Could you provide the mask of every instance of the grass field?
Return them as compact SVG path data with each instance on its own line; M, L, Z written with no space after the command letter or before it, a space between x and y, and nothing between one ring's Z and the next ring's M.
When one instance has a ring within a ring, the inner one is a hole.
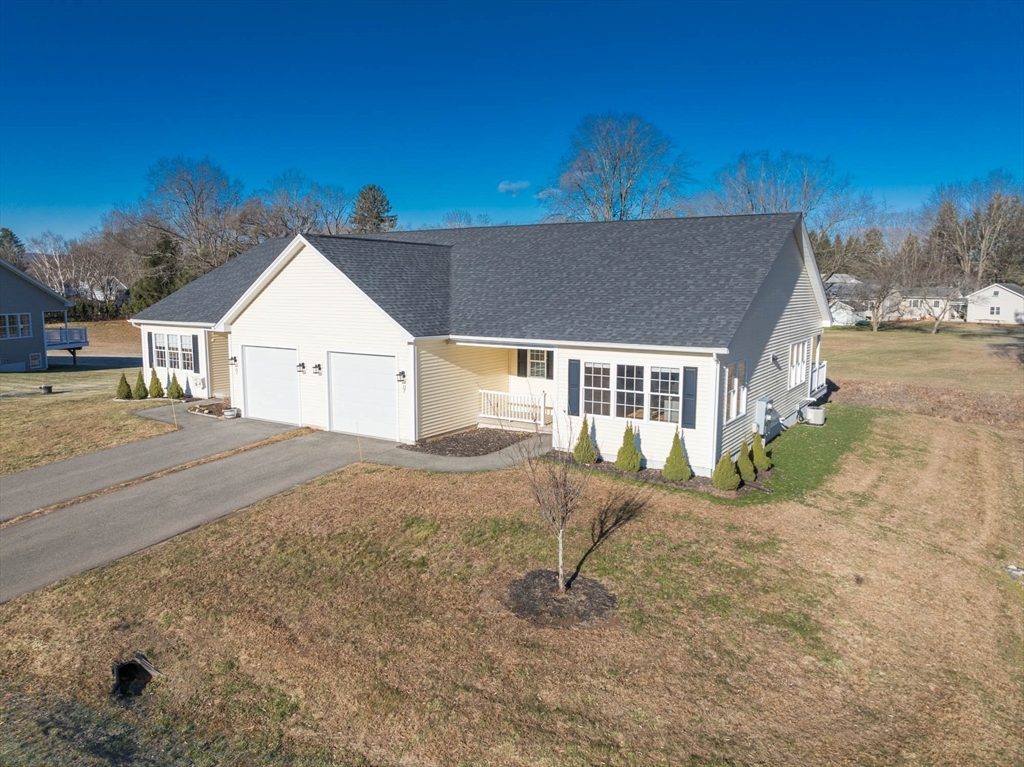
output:
M529 570L553 565L554 541L543 529L518 471L453 475L355 465L116 563L0 606L0 764L63 763L373 765L1018 765L1023 761L1024 587L1005 576L1005 565L1024 563L1024 440L1019 430L915 414L912 408L867 408L835 402L826 428L797 427L776 443L777 493L754 504L732 504L653 489L645 513L590 557L583 572L617 593L620 611L612 621L567 630L541 629L514 617L503 604L510 580ZM110 701L110 664L142 651L165 673L132 705ZM587 547L586 519L580 517L568 537L569 563ZM592 506L627 486L598 476L591 483ZM830 359L830 378L847 366L841 352Z
M36 373L10 373L0 374L0 470L0 476L166 432L172 427L132 415L134 411L164 404L145 401L134 403L114 402L113 397L122 372L126 373L134 385L138 367L96 366L95 357L120 358L128 354L138 354L138 331L123 321L101 323L88 323L90 343L86 353L80 354L78 367L71 366L65 352L54 352L50 370ZM42 395L38 388L45 383L53 386L54 395Z

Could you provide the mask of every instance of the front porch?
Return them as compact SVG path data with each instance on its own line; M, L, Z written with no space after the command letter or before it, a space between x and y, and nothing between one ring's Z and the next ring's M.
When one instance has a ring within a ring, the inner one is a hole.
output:
M552 428L553 414L553 403L545 391L535 395L481 389L478 426L485 427L499 427L519 431L537 431L541 433L550 433Z

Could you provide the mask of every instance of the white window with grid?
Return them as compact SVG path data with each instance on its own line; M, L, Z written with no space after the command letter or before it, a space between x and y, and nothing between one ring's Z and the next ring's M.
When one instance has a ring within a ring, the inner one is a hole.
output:
M789 355L789 388L793 388L807 381L808 342L791 343Z
M154 333L153 337L154 341L154 356L153 367L167 368L167 354L168 352L166 335L161 333Z
M547 378L547 352L544 350L537 350L531 349L528 353L528 377L533 378Z
M990 315L995 316L996 316L1000 315L1001 307L997 306L994 306L990 307Z
M194 369L193 360L193 350L190 336L180 335L181 343L181 370L191 371Z
M643 420L644 414L644 366L618 364L616 374L616 417Z
M0 339L28 338L32 336L31 321L31 316L27 313L13 313L9 314L0 315Z
M168 360L168 367L172 369L180 369L180 345L179 336L175 334L168 334L167 338Z
M726 366L726 379L725 420L729 421L745 413L746 409L747 389L745 377L745 361L737 361Z
M592 363L586 362L584 366L583 397L584 403L584 414L611 416L611 386L610 363Z
M652 367L650 373L650 420L659 422L678 423L680 418L680 368Z

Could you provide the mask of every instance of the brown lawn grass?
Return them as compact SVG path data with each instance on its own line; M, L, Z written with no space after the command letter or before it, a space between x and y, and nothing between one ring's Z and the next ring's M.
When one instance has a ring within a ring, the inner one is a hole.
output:
M358 464L142 553L0 607L0 703L10 742L51 744L8 753L29 764L33 755L59 753L82 741L45 739L47 717L31 707L55 696L106 734L139 725L144 743L201 763L219 764L528 765L823 765L1015 765L1024 759L1020 730L1024 591L1001 571L1007 562L1023 562L1024 448L1019 434L893 412L875 419L869 439L857 445L825 487L801 499L740 508L655 490L647 514L593 555L585 572L618 593L621 614L610 622L571 630L539 629L514 617L503 604L508 582L523 572L552 565L553 540L541 527L518 471L456 476ZM141 650L167 675L152 685L146 705L124 709L108 700L110 663ZM569 551L578 556L587 542L581 518L570 536ZM593 502L623 485L595 477Z
M165 402L114 402L113 398L122 372L128 376L130 384L134 385L138 368L116 368L100 369L86 366L74 367L62 362L46 371L35 373L6 373L0 375L0 476L166 432L174 427L132 415L134 411L167 404ZM97 323L86 323L90 332L89 356L119 357L128 354L138 354L138 331L123 321ZM54 394L42 396L38 387L44 384L53 385ZM135 334L134 348L127 345L128 330Z

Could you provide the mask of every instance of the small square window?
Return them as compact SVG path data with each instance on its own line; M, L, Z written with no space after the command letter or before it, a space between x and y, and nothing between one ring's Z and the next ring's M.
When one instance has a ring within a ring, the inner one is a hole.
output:
M619 364L617 368L616 416L621 418L642 419L644 412L644 366Z
M585 363L583 387L584 399L584 412L588 414L607 416L611 415L611 387L610 364L604 363Z
M529 364L528 369L529 378L547 378L547 352L544 350L538 350L530 349L528 355Z

